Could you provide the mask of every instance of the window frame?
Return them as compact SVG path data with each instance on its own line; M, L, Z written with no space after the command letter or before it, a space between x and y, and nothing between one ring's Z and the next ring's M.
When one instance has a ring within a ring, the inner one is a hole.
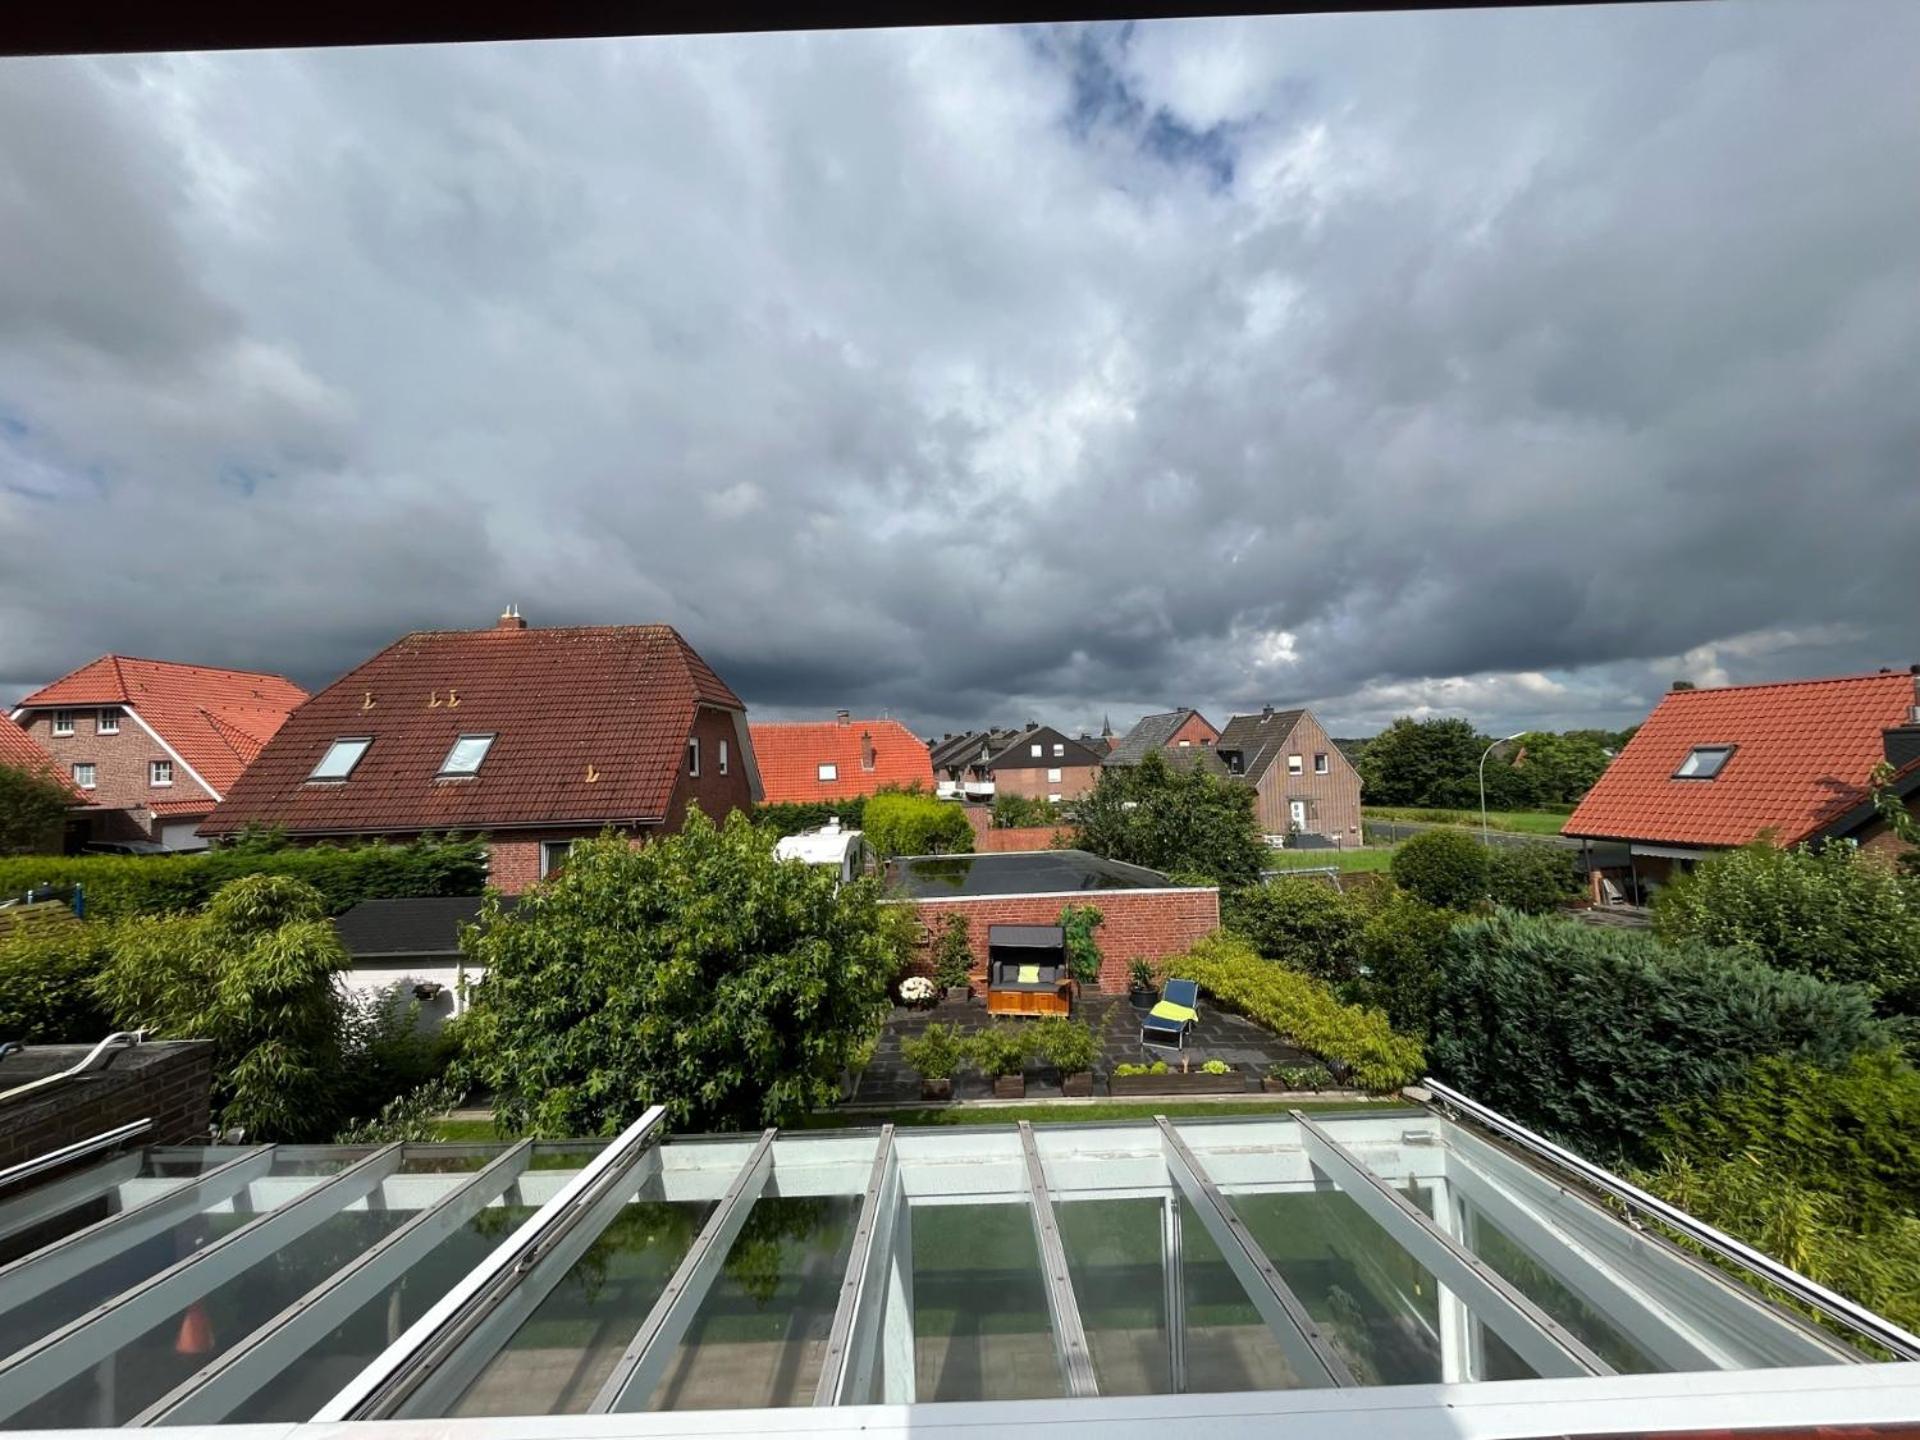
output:
M1033 741L1030 745L1030 758L1042 758L1044 748L1042 743Z
M1287 757L1288 775L1293 776L1300 776L1305 774L1305 758L1303 753L1289 753Z
M170 758L149 758L148 764L149 772L148 788L168 788L174 785L174 765ZM165 779L160 778L164 766Z
M699 736L689 736L687 741L686 754L687 778L699 778L701 773L701 761Z
M73 761L70 767L72 783L81 790L92 791L97 789L97 763L92 761ZM88 778L83 779L80 773L84 770Z
M1052 767L1047 770L1047 783L1052 784L1058 784L1062 783L1062 767Z
M52 736L60 738L70 737L75 734L75 711L68 709L57 709L52 712L50 732Z
M580 836L565 840L543 840L539 842L538 879L545 880L555 872L551 853L559 849L562 866L574 847L580 842Z
M730 773L730 751L728 739L723 738L718 741L717 760L717 775L725 776Z
M1739 747L1736 743L1716 742L1693 745L1670 777L1675 780L1705 782L1710 782L1722 775ZM1704 773L1687 771L1687 766L1702 752L1715 752L1720 757L1712 769Z
M465 779L476 778L490 753L491 746L498 738L497 732L471 732L458 735L450 747L436 774L435 779ZM468 768L454 769L452 764L456 753L462 746L474 741L484 741L478 756Z
M120 733L123 708L118 706L99 707L96 713L96 734L105 735L116 735Z
M818 762L816 766L816 777L817 783L837 783L838 777L838 771L837 762Z
M332 784L343 784L352 776L370 749L375 737L368 735L336 736L314 765L303 783ZM321 769L336 750L349 745L356 745L360 747L351 760L339 774L320 774Z
M1317 775L1330 775L1330 752L1314 752L1314 760L1313 773Z
M1063 742L1054 742L1052 745L1052 758L1064 758L1065 746Z

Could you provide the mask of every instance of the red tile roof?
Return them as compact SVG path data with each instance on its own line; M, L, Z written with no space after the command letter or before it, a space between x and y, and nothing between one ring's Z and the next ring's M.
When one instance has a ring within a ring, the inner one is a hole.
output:
M1867 778L1885 756L1883 731L1901 725L1915 699L1915 678L1902 672L1674 692L1668 693L1561 828L1567 835L1705 847L1740 846L1769 831L1777 844L1791 844L1807 838L1867 798ZM1712 780L1674 779L1674 774L1696 746L1730 743L1738 748Z
M741 701L672 627L654 626L496 629L410 633L311 699L277 732L201 830L208 835L233 832L253 820L299 833L360 833L657 820L667 811L699 704L744 712ZM309 783L308 776L335 738L370 736L374 741L344 783ZM434 779L456 738L463 734L496 735L477 775L469 779Z
M70 791L78 803L90 803L91 797L73 785L69 776L39 743L10 718L0 714L0 766L48 775Z
M854 719L817 723L758 723L749 728L768 803L800 802L865 796L886 787L903 788L916 784L930 792L935 786L928 748L901 723L890 719ZM872 770L863 768L863 736L870 736L875 756ZM837 766L836 780L820 781L817 768L826 762Z
M119 704L134 713L215 790L223 795L293 710L307 699L307 692L280 675L108 654L35 692L19 703L25 708L70 708Z

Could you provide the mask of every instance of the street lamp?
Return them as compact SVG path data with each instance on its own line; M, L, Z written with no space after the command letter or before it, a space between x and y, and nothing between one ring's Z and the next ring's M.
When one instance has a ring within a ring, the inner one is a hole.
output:
M1482 834L1483 848L1490 845L1484 777L1485 763L1492 750L1498 746L1521 738L1526 732L1516 733L1491 742L1483 753L1479 763L1479 791L1482 820Z

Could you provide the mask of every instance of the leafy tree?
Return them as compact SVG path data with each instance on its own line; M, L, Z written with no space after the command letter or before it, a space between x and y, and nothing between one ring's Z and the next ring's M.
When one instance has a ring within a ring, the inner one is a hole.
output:
M1437 829L1425 830L1402 844L1393 854L1390 864L1391 876L1399 886L1432 905L1446 909L1467 910L1481 903L1488 895L1490 862L1487 850L1477 838L1458 830Z
M1660 893L1655 906L1655 929L1664 939L1734 948L1775 967L1873 989L1888 1012L1920 1015L1920 881L1900 875L1850 842L1782 850L1762 842L1710 858Z
M1155 751L1135 766L1104 768L1094 789L1065 805L1068 819L1077 830L1077 846L1109 858L1227 886L1256 884L1268 854L1255 817L1256 795L1252 787L1222 779L1200 768L1174 769Z
M1223 895L1222 917L1225 928L1247 939L1261 956L1340 987L1356 978L1360 961L1360 937L1366 918L1357 900L1313 878L1281 876L1263 885L1245 887Z
M882 857L970 852L973 848L973 830L960 806L917 790L882 791L867 798L864 808L863 825L866 842Z
M1342 993L1353 1002L1383 1009L1395 1030L1423 1038L1430 1030L1442 954L1451 928L1460 917L1435 907L1396 887L1385 891L1384 898L1371 906L1357 940L1361 977Z
M996 795L990 810L993 828L1013 828L1047 826L1056 823L1056 811L1053 805L1042 799L1009 793Z
M1480 797L1480 759L1493 738L1480 734L1464 719L1438 717L1420 721L1403 716L1366 744L1357 761L1369 805L1477 809ZM1593 730L1528 732L1487 758L1484 775L1488 808L1505 810L1575 804L1595 782L1625 740L1621 733Z
M944 990L965 986L974 962L970 936L970 925L966 915L950 911L941 920L940 930L935 941L933 958L934 982ZM908 907L893 907L904 911Z
M612 834L576 847L561 874L529 892L510 913L492 896L465 940L469 957L488 972L475 991L473 1047L504 1127L546 1135L611 1134L651 1104L665 1104L677 1128L734 1129L785 1123L836 1098L842 1071L884 1007L897 956L880 918L877 885L865 879L841 886L828 871L776 862L770 834L736 813L721 827L693 812L680 833L637 848Z
M1920 878L1920 820L1892 785L1897 769L1889 762L1883 761L1875 767L1870 778L1873 803L1879 815L1889 828L1907 847L1897 858L1897 865L1902 874Z
M343 997L333 975L348 963L317 888L284 876L254 875L234 880L217 893L203 915L144 916L116 925L109 943L109 961L97 980L98 994L120 1028L146 1028L168 1037L211 1039L214 1045L214 1101L222 1128L241 1127L252 1140L326 1139L338 1128L344 1070Z
M34 854L58 851L65 818L75 799L67 786L48 770L0 765L0 855Z
M1453 787L1464 777L1474 777L1485 741L1465 719L1438 717L1418 721L1402 716L1370 740L1358 763L1368 804L1387 806L1448 806L1460 803Z
M1488 860L1488 894L1496 904L1525 913L1546 914L1582 896L1582 884L1572 851L1563 845L1541 842L1514 845L1502 844L1494 848Z
M1059 919L1063 932L1067 966L1070 975L1085 987L1098 984L1102 956L1094 932L1104 919L1102 912L1095 905L1069 905L1062 908Z

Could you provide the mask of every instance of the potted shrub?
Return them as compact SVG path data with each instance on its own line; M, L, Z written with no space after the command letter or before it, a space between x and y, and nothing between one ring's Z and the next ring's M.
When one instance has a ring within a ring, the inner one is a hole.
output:
M1155 966L1144 957L1135 957L1128 964L1129 989L1128 994L1129 1004L1134 1010L1144 1012L1150 1010L1156 1001L1158 993L1158 974Z
M933 958L934 982L951 1001L964 1002L970 997L969 973L973 964L969 920L962 914L950 913L944 917L935 945Z
M1263 1078L1262 1090L1272 1093L1311 1091L1316 1092L1328 1087L1333 1083L1333 1077L1324 1065L1315 1063L1293 1065L1277 1064L1271 1067Z
M957 1027L948 1024L932 1023L920 1035L903 1041L901 1047L902 1056L906 1063L922 1077L922 1099L949 1101L952 1097L952 1080L963 1058L963 1051Z
M1028 1031L1020 1023L1002 1023L988 1026L975 1032L966 1043L968 1056L981 1071L992 1080L995 1098L1022 1099L1025 1094L1024 1068L1030 1054L1032 1042Z
M1062 1094L1072 1097L1090 1097L1093 1092L1092 1066L1099 1053L1099 1041L1090 1024L1055 1015L1036 1022L1031 1027L1031 1044L1036 1057L1059 1071Z
M1109 1093L1116 1097L1134 1095L1240 1094L1245 1088L1244 1077L1225 1061L1209 1059L1196 1069L1171 1070L1164 1061L1116 1066L1109 1081Z

